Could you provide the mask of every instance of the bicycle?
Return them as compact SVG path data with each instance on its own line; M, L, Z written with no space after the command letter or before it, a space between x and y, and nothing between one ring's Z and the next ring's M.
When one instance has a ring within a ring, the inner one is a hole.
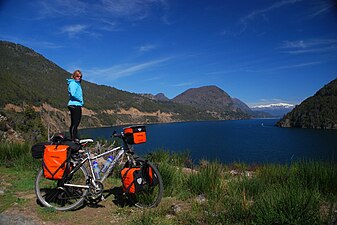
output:
M156 180L155 184L150 182L154 177L149 177L148 173L142 173L142 190L136 193L130 193L124 189L124 194L131 203L137 207L142 208L149 208L156 207L161 201L163 194L163 182L160 174L156 166L147 160L141 158L134 155L133 146L129 144L125 135L123 132L118 133L114 132L112 136L122 140L122 144L108 149L104 152L92 157L88 148L82 149L71 155L70 168L72 168L69 173L65 174L61 180L51 180L44 177L43 168L38 173L35 182L35 190L37 198L43 206L53 208L56 210L64 211L77 209L83 205L86 201L90 201L94 199L104 199L103 194L104 189L103 182L106 178L110 176L114 170L119 165L126 167L139 167L143 169L152 169L153 175ZM93 162L98 159L110 155L116 155L106 172L102 173L102 177L98 180L95 176ZM80 140L80 145L83 147L94 141L91 139Z

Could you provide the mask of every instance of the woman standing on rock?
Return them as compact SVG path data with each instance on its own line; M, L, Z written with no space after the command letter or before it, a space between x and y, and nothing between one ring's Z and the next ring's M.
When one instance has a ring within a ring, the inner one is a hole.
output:
M79 137L78 136L78 127L80 123L82 114L82 107L84 104L82 89L81 85L82 75L81 71L80 70L76 70L72 75L72 79L67 79L68 87L68 93L69 97L68 108L70 110L71 118L71 124L69 130L71 139L77 141L78 141Z

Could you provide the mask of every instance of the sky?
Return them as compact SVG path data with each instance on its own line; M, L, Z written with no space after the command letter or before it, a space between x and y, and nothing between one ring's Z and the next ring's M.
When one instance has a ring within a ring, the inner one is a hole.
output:
M283 102L283 103L298 104L315 93L326 84L337 78L337 0L331 0L200 0L32 0L28 1L16 0L0 0L0 39L21 44L32 49L71 73L77 69L82 70L84 80L114 87L118 89L136 93L148 93L152 94L163 93L170 99L189 89L209 85L216 85L231 96L239 99L250 106Z

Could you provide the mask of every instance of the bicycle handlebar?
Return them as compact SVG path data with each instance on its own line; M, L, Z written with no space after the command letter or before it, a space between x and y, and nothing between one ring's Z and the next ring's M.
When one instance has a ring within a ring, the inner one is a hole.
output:
M122 132L117 134L115 130L112 135L112 137L121 138L125 137L124 136L124 134Z
M123 132L118 133L117 134L115 130L112 135L112 137L118 138L122 139L124 146L124 147L128 152L130 149L129 144L127 142L125 136Z

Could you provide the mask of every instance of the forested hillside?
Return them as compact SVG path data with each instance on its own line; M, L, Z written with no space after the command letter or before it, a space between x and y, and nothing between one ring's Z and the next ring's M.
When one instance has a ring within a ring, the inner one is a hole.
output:
M277 124L278 126L283 127L291 127L310 128L333 129L337 129L337 78L326 85L317 92L314 96L310 97L297 106L289 113L282 118Z

